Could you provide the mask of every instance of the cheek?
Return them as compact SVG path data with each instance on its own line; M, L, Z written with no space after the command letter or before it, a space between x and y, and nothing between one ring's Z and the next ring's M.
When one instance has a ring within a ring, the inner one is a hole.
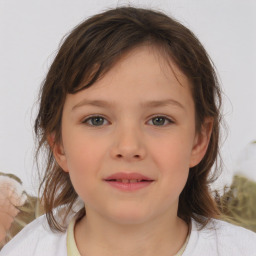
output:
M191 144L186 141L174 139L169 142L164 142L159 146L154 148L154 152L151 153L154 155L154 162L156 166L159 170L159 179L162 180L161 185L162 189L166 191L166 197L173 195L179 196L185 185L188 177L191 151Z
M189 167L190 159L192 150L192 146L191 139L190 140L184 136L183 137L179 136L174 136L171 138L166 139L156 144L151 146L151 149L153 149L153 152L151 153L154 157L154 161L155 161L157 165L162 167L161 169L166 171L169 172L175 172L175 170L180 169L188 169Z
M69 171L82 171L95 169L99 163L103 150L102 145L98 141L87 135L82 130L76 129L75 131L67 133L70 136L65 136L66 139L63 141L65 154L67 160L67 164Z
M65 152L67 166L73 186L77 192L82 198L86 195L87 191L90 191L94 185L92 181L99 179L101 167L101 165L103 162L104 153L105 149L102 145L93 139L88 136L84 136L84 134L80 134L77 131L72 137L72 134L63 141Z

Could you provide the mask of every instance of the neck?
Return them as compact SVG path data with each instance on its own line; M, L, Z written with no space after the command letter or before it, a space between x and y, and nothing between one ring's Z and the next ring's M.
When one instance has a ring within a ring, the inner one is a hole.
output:
M75 238L78 249L82 256L95 256L99 255L112 256L138 256L136 255L151 256L155 255L162 256L168 256L173 255L179 251L179 250L185 242L188 232L188 227L186 223L178 217L170 218L170 216L163 216L163 218L153 220L153 221L137 224L118 224L99 218L95 218L96 217L87 213L87 215L75 225Z

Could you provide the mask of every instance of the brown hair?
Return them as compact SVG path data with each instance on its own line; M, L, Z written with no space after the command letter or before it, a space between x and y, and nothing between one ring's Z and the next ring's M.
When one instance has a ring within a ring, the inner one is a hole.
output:
M56 134L54 143L59 143L61 139L61 118L66 95L75 93L91 86L111 68L125 52L144 43L154 46L166 54L165 59L171 58L176 64L191 81L191 89L195 104L196 116L196 128L199 132L206 116L214 119L212 133L207 152L202 161L196 166L191 168L186 185L180 196L178 211L178 215L189 224L192 217L204 226L210 218L219 216L219 210L210 192L209 186L214 176L210 176L210 170L216 161L219 150L219 134L221 95L215 71L212 63L204 48L192 32L174 19L158 11L131 7L122 7L105 11L86 20L73 29L63 42L49 70L40 92L40 106L34 128L39 141L37 155L44 145L47 150L47 164L40 188L43 192L43 201L48 221L53 230L64 230L53 214L54 208L65 205L67 206L67 215L78 198L70 180L69 174L63 171L56 162L46 137L52 133ZM86 213L84 209L79 215L82 216Z

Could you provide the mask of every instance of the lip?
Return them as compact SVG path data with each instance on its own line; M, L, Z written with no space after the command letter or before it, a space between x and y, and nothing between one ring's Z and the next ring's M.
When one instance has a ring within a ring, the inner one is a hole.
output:
M137 173L124 173L120 172L109 176L103 180L111 186L119 190L124 191L134 191L145 188L152 184L152 183L154 180L144 175Z
M131 180L136 180L134 179L139 180L152 181L154 180L150 178L141 174L133 172L134 173L126 173L120 172L109 176L103 180L121 180L119 179L124 180L124 179Z

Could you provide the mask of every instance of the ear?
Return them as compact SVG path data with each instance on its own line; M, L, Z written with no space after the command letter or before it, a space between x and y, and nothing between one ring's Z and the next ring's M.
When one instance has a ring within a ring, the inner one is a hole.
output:
M63 144L62 142L56 142L55 139L55 134L52 133L52 134L47 137L47 139L49 146L50 146L53 153L55 159L58 164L63 170L63 171L68 172L67 163L67 161L64 149Z
M213 118L209 117L210 118L206 118L202 126L201 127L201 131L196 134L192 151L191 155L190 164L190 168L195 166L200 163L201 159L202 160L206 153L211 136L213 124Z

